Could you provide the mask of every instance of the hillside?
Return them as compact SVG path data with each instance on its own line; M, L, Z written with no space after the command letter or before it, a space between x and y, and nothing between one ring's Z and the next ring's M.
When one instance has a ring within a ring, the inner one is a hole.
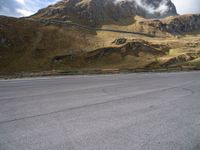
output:
M130 24L134 22L134 16L138 15L147 18L160 18L173 15L177 15L176 9L173 3L169 0L165 2L162 0L141 0L140 4L139 1L121 0L64 0L55 4L43 9L39 10L35 15L31 16L31 18L38 19L54 19L58 20L69 21L92 26L96 26L113 23L116 24L125 25ZM161 10L161 7L165 7L165 10Z
M62 54L79 52L83 49L87 49L94 38L95 32L82 30L71 27L67 27L51 26L53 25L46 26L43 24L27 20L21 19L12 18L4 17L0 17L0 61L0 69L1 73L4 72L11 72L32 71L36 71L47 70L51 69L51 58L57 55L62 55Z
M83 23L81 19L70 21L64 19L59 15L63 13L52 14L51 17L43 15L51 8L67 7L63 4L73 2L69 0L65 0L40 11L36 14L27 18L15 18L0 16L0 75L21 73L24 72L42 72L47 71L70 72L76 70L108 70L117 69L124 70L145 69L180 68L185 68L200 69L200 15L196 14L177 16L171 16L164 18L145 18L144 16L132 15L134 22L126 24L121 19L113 21L113 17L109 16L110 23L102 21L98 26L88 23L88 20L83 18L87 23ZM83 2L89 4L94 0L83 1L77 0L78 3ZM170 7L174 5L169 1ZM120 21L124 23L122 25ZM63 10L68 10L68 8ZM115 15L115 13L110 14Z

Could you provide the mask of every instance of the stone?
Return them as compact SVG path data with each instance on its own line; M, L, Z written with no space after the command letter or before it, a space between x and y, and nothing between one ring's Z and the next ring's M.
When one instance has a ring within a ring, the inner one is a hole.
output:
M118 38L120 39L116 39L116 40L111 43L113 43L117 45L121 45L126 43L127 39L123 38Z

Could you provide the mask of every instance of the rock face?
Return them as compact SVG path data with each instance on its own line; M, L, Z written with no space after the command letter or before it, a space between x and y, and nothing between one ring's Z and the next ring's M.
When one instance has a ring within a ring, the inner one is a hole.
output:
M176 33L180 34L185 32L189 32L194 31L200 29L200 14L194 14L192 15L184 15L177 17L172 17L163 21L163 25L165 26L165 30L168 32L178 34Z
M160 34L164 33L168 33L173 35L177 35L195 31L200 29L200 14L192 14L188 15L184 15L178 16L168 17L164 19L156 20L148 20L148 19L141 21L137 22L136 25L138 27L138 31L141 32L148 32L152 34L156 34L160 33Z
M63 0L46 8L39 10L36 14L31 17L37 19L49 19L70 20L74 22L85 24L94 25L99 25L109 23L128 23L132 21L134 16L137 15L142 16L147 18L164 17L173 15L177 15L176 9L173 3L169 0L113 0Z
M200 52L196 53L189 53L180 55L172 58L166 61L165 63L161 64L161 67L169 67L171 65L179 64L193 60L194 60L200 57Z
M123 62L126 57L131 56L140 57L140 53L143 53L147 55L154 56L164 56L165 54L164 49L169 51L170 47L165 46L158 44L159 45L154 45L143 40L134 40L126 42L123 45L115 47L106 47L97 49L90 52L85 53L85 55L75 54L77 55L69 55L55 56L52 61L53 65L62 64L75 65L70 62L77 62L78 60L82 60L81 66L82 65L86 65L86 66L90 64L95 64L100 62L106 64L106 63L110 64L116 63ZM160 50L158 50L158 47L160 47ZM119 44L114 43L117 45ZM108 61L113 60L110 62Z

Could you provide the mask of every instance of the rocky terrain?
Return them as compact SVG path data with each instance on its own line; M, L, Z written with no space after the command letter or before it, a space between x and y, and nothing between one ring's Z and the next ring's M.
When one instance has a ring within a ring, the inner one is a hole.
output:
M64 0L53 5L41 10L34 15L26 18L15 18L0 16L0 75L21 73L40 72L50 71L51 72L66 72L86 70L133 70L138 69L147 70L175 68L182 68L200 69L200 14L193 14L181 16L177 15L175 6L169 0L165 3L160 0L143 0L142 3L154 9L151 11L147 10L133 1L95 0ZM160 5L167 5L168 9L159 12Z
M169 16L173 15L177 15L176 9L173 3L169 0L163 2L163 0L141 0L141 2L132 0L133 1L127 0L63 0L54 5L48 7L38 11L39 12L34 15L30 18L39 19L54 19L68 21L94 26L105 24L113 23L118 24L129 24L134 22L134 16L139 15L148 18L157 18ZM163 6L167 8L164 10L159 9Z
M176 16L171 16L164 19L156 20L146 20L140 21L135 24L139 29L138 31L142 32L146 32L143 29L147 28L148 31L153 32L155 33L159 31L162 32L166 32L175 35L187 33L192 31L199 30L200 28L200 14L192 14L188 15Z

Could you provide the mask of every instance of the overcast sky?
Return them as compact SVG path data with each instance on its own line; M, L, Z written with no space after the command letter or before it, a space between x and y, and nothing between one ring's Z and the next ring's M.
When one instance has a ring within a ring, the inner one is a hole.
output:
M172 0L172 1L176 6L178 13L182 14L193 13L200 13L200 0Z
M15 17L28 16L36 12L40 9L45 7L58 1L60 0L0 0L0 15L15 16ZM200 13L200 0L172 0L176 6L177 10L179 14L196 13Z

